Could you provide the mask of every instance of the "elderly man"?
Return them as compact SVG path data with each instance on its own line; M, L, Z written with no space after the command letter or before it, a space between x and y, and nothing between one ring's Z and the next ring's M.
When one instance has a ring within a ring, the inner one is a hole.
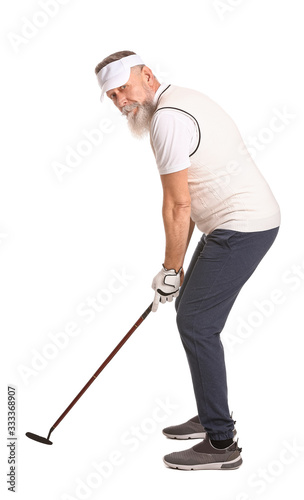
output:
M164 457L165 464L170 467L187 470L206 469L237 469L242 463L241 450L234 438L236 431L228 405L225 360L220 335L235 300L242 287L252 274L275 240L280 226L280 209L268 185L250 156L235 124L228 114L210 98L197 91L159 82L139 56L132 51L122 51L108 56L94 69L102 91L101 100L106 94L126 118L132 133L139 138L148 132L163 187L163 218L166 240L164 262L160 271L153 279L152 287L155 291L153 311L157 310L159 303L171 302L176 296L177 325L189 364L199 414L182 424L167 428L163 432L167 437L180 439L199 438L204 439L188 450L172 453ZM202 235L184 277L183 264L188 245L195 225L201 231Z

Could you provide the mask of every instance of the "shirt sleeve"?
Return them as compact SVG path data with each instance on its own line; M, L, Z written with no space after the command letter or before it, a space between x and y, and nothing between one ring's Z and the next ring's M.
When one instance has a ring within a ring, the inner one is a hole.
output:
M190 167L190 160L189 158L192 140L196 132L196 128L192 119L184 113L177 110L166 110L165 109L157 112L154 116L151 123L151 144L159 171L160 175L176 172Z

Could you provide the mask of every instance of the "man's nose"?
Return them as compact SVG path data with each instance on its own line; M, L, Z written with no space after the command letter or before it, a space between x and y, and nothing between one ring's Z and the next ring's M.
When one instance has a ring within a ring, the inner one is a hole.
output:
M126 105L128 104L127 98L122 94L120 95L118 95L117 100L118 107L121 109L122 108Z

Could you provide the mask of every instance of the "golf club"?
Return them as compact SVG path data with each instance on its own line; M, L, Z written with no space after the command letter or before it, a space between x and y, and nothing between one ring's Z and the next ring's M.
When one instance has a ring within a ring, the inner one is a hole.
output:
M90 379L73 400L70 404L56 421L50 429L47 438L42 437L36 434L29 432L25 433L27 437L41 443L50 445L54 443L49 439L51 434L58 425L76 403L93 382L105 367L112 359L128 339L148 315L151 312L153 303L152 302L149 306L119 343L102 364Z

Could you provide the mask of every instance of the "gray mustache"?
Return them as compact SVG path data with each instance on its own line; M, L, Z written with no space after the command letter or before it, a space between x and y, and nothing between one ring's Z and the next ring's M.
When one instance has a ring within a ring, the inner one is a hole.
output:
M138 103L132 103L134 104L127 105L123 107L121 112L122 112L123 115L126 115L135 108L142 106Z

